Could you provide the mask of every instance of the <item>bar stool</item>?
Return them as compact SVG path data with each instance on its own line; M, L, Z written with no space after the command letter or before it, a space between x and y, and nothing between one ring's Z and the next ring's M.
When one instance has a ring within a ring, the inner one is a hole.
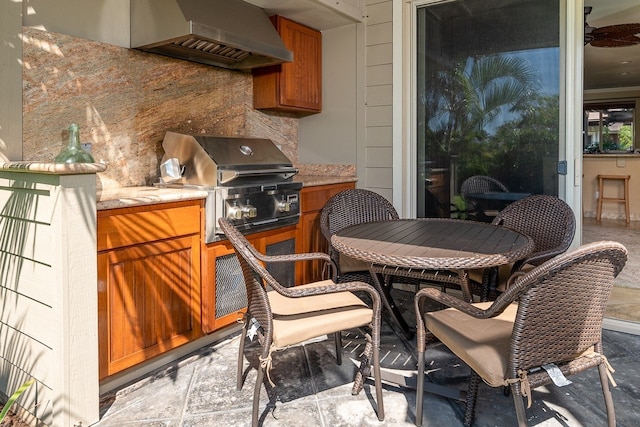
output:
M601 220L602 206L603 202L616 202L625 203L625 207L626 223L630 223L629 193L629 185L630 175L606 175L601 174L597 175L599 187L599 195L596 220ZM620 180L624 181L624 198L612 197L604 197L604 180Z

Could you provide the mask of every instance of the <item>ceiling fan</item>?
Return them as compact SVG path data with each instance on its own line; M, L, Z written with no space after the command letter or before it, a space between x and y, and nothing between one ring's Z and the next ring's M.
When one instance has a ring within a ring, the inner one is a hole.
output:
M584 12L585 16L584 23L584 45L590 44L595 47L620 47L631 46L640 44L640 23L634 23L611 25L597 28L590 26L587 22L587 17L592 11L592 6L584 6Z

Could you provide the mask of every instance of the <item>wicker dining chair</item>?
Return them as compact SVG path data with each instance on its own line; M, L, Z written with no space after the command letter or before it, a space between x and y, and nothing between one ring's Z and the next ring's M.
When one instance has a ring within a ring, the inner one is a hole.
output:
M337 267L337 282L344 282L358 280L372 283L367 263L342 255L331 246L331 237L339 231L349 226L364 223L378 221L399 219L399 215L393 206L386 198L375 192L363 189L349 189L332 196L326 203L322 210L320 218L320 227L323 235L329 243L329 255Z
M469 194L479 194L491 192L507 192L509 191L506 186L494 178L488 176L476 175L468 178L461 184L461 192L463 196Z
M506 186L494 178L482 175L476 175L468 178L462 183L460 191L461 195L465 202L466 206L465 211L469 219L483 220L489 222L490 218L494 217L499 212L495 211L487 211L483 210L474 202L468 199L468 195L473 194L481 194L495 192L507 192L509 191Z
M519 427L527 426L523 398L527 397L530 408L533 388L553 382L548 372L554 365L565 375L572 375L593 367L598 367L609 426L615 426L615 416L612 398L608 383L611 369L603 352L601 335L603 318L614 280L626 263L627 251L621 243L607 241L588 244L548 261L516 279L512 286L492 303L487 302L471 304L443 293L433 288L421 290L414 298L417 326L418 379L424 376L426 330L430 332L472 369L466 400L465 426L472 425L480 378L491 387L510 387L514 402ZM422 424L423 384L418 380L416 418L416 426ZM433 312L424 311L423 304L428 300L433 300L451 308Z
M492 224L504 226L531 237L535 245L532 254L514 264L508 264L500 267L497 272L489 269L468 271L468 275L471 285L481 285L483 300L495 297L495 295L488 295L489 288L495 288L501 292L508 286L508 278L515 273L520 274L568 250L574 238L576 226L576 221L574 213L568 204L557 197L549 195L531 195L509 205L496 216Z
M253 398L252 423L254 427L258 425L258 412L261 388L265 375L271 384L270 372L273 353L314 338L334 333L336 338L336 355L339 365L342 359L339 336L342 330L364 327L371 332L365 334L367 341L361 357L360 369L356 373L352 393L356 396L360 391L372 365L375 383L378 420L383 421L384 414L379 358L381 304L379 294L371 285L361 282L336 283L330 279L289 288L283 286L268 272L263 263L291 262L315 259L331 263L329 256L321 253L267 256L261 253L228 221L221 217L218 224L233 246L242 270L247 294L247 310L244 316L238 356L237 377L237 389L241 390L244 382L243 367L244 344L249 328L255 329L262 349ZM352 292L361 292L367 294L372 302L370 307Z

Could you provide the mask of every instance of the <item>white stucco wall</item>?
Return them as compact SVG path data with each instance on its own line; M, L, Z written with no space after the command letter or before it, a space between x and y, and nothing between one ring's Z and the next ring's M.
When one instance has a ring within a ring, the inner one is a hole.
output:
M26 0L22 2L24 10L24 16L23 25L52 32L57 32L87 39L111 44L122 47L130 47L130 0L94 0L90 1L74 0Z
M356 164L357 116L357 70L356 66L357 36L357 24L353 24L322 32L323 49L322 54L323 67L322 72L322 100L323 108L321 113L299 119L299 139L298 156L300 163L317 164Z
M19 36L22 30L22 3L5 0L0 3L0 36L3 41L0 46L0 161L13 160L22 160L22 155L22 42Z

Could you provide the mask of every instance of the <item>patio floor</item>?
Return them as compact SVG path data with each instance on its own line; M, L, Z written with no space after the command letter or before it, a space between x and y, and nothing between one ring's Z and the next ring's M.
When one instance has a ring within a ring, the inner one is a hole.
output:
M239 334L235 333L225 339L188 356L125 388L102 397L100 427L123 426L247 426L251 424L251 406L258 354L256 345L250 345L244 368L251 364L243 390L235 391L235 372ZM310 342L274 355L272 378L277 386L261 393L260 419L263 426L412 426L415 421L415 391L391 385L384 385L385 421L377 421L373 382L367 382L361 395L351 396L351 389L355 368L350 359L358 356L363 340L355 330L344 333L344 360L341 366L336 365L332 339ZM573 384L562 388L551 386L536 388L532 407L526 411L530 426L606 426L606 414L596 369L569 378ZM640 417L640 372L639 368L640 336L605 330L604 335L605 352L616 371L613 375L618 384L612 391L616 410L617 426L636 426ZM493 389L481 383L474 426L479 427L517 425L512 397L504 395L502 389ZM433 382L464 390L469 369L440 344L433 343L426 354L430 378ZM407 341L399 336L383 321L381 353L383 367L398 369L416 369L415 340ZM423 426L461 426L464 412L462 403L425 392Z

